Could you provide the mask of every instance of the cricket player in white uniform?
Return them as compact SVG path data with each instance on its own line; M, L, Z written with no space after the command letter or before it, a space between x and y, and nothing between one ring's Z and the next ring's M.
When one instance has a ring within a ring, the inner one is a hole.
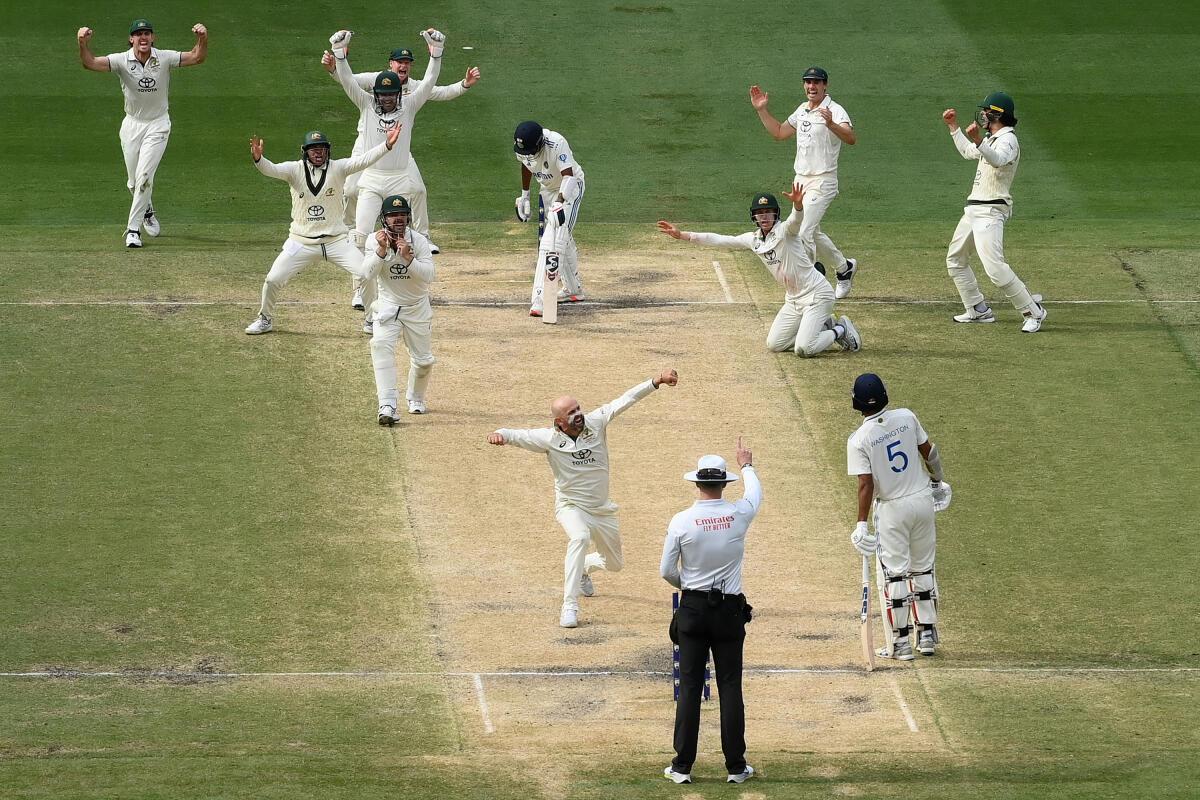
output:
M828 236L821 231L820 225L827 210L839 191L837 169L841 144L854 145L857 139L851 120L844 108L827 95L828 74L823 68L814 66L805 71L803 79L807 99L781 124L767 109L768 95L756 85L750 88L751 102L765 128L777 141L796 136L795 180L806 192L806 206L800 236L807 246L811 259L834 268L837 280L835 295L837 299L845 298L850 292L858 263L853 259L847 259Z
M413 188L406 197L413 214L411 227L430 239L433 255L439 254L440 248L431 240L426 187L415 159L410 156L409 169ZM410 77L411 66L414 60L413 51L407 48L394 48L390 53L388 69L399 76L402 89L401 104L412 101L410 97L420 88L422 81ZM450 85L435 86L429 97L430 101L440 102L456 99L466 93L481 77L480 68L472 66L468 68L462 80ZM350 176L346 189L346 220L348 227L353 229L356 223L359 174ZM356 84L364 91L372 90L380 72L353 73ZM366 114L360 114L357 126L357 135L352 154L357 155L365 149L364 131L366 124ZM359 309L363 308L361 285L356 280L351 305ZM335 75L335 60L331 52L326 51L321 62L331 74Z
M198 23L191 28L197 39L192 50L184 52L154 48L155 36L151 22L139 18L131 24L129 31L130 50L96 58L91 52L88 44L94 32L89 26L80 28L77 35L81 62L85 69L100 72L113 72L119 77L124 98L125 117L119 133L127 172L127 187L133 196L125 234L125 246L132 248L143 247L140 232L143 226L150 237L159 235L161 227L152 205L152 193L155 174L165 150L172 126L167 108L171 69L202 64L207 57L208 39L206 27Z
M793 351L798 356L811 357L838 346L847 351L858 351L861 347L861 337L848 316L833 320L834 293L824 275L816 269L801 234L807 198L799 184L794 184L791 192L783 193L794 205L786 221L780 222L780 205L774 196L767 193L756 195L750 209L750 216L757 229L737 236L727 236L714 233L681 231L672 223L663 220L657 223L659 230L672 238L713 246L752 250L778 283L785 288L785 302L777 314L767 337L766 345L771 352Z
M251 153L255 166L263 175L285 181L290 185L292 202L292 220L289 233L263 284L261 304L258 316L244 331L249 335L265 334L273 329L274 308L279 292L295 275L311 264L329 261L354 274L363 274L363 255L348 240L348 233L342 217L345 177L381 160L397 142L401 130L396 126L388 132L387 139L359 156L348 159L331 160L331 143L321 131L307 132L302 147L302 160L275 164L263 156L263 139L251 137ZM364 323L364 332L369 332L369 317Z
M913 412L906 408L885 409L889 399L882 380L872 372L858 376L852 389L852 406L865 417L860 427L847 439L847 473L858 478L858 521L850 539L859 552L873 558L877 553L883 573L885 626L889 627L892 646L879 650L879 656L907 661L915 658L909 636L913 622L919 629L918 651L924 655L933 655L937 638L937 590L934 570L936 549L935 514L950 504L951 489L944 481L940 455ZM869 532L868 516L874 505L874 534Z
M544 284L547 270L561 274L563 287L557 296L559 302L579 302L585 298L578 270L578 253L573 233L585 189L585 172L575 159L567 140L561 134L543 127L535 121L526 121L519 124L514 134L514 155L521 165L521 195L514 200L518 221L525 222L531 218L530 185L534 177L539 185L539 222L544 222L544 228L539 231L539 246L529 316L542 317Z
M947 109L942 115L958 151L964 159L979 161L971 192L947 252L947 269L958 290L965 310L952 318L959 323L993 323L995 314L988 304L968 263L969 254L975 252L991 280L1023 316L1022 332L1037 333L1047 315L1039 295L1032 295L1005 260L1003 250L1004 227L1012 212L1011 186L1019 163L1020 151L1015 131L1015 104L1011 97L1001 91L988 95L980 105L979 119L969 125L965 134L958 125L956 109Z
M397 421L399 400L395 354L397 340L403 338L410 360L406 397L409 414L426 414L426 394L435 358L431 346L432 309L430 303L430 290L435 274L431 244L427 238L408 224L412 213L406 199L397 195L385 198L381 211L382 227L373 236L363 265L367 281L377 281L378 296L370 312L374 321L371 349L379 405L378 420L380 425L392 426Z
M356 82L346 56L352 34L348 31L339 31L330 37L336 77L349 98L360 110L364 146L371 147L381 141L391 127L402 125L401 138L396 147L382 160L364 172L359 180L356 218L352 236L355 246L365 249L367 237L373 232L379 209L387 196L400 195L408 198L418 191L419 175L412 167L411 148L411 131L416 113L432 95L441 67L445 35L433 29L427 29L420 34L426 41L431 56L426 72L416 89L405 98L400 76L390 71L380 72L376 77L372 91L364 91Z
M657 376L634 387L615 400L585 415L576 399L569 396L560 397L552 403L553 427L521 430L502 428L488 435L487 442L493 445L514 445L532 452L545 454L555 478L556 518L568 536L568 545L564 565L564 596L559 625L565 628L578 627L579 595L592 596L595 588L589 574L596 570L620 571L624 562L617 516L618 505L609 498L610 468L606 428L617 416L662 385L676 386L679 374L673 369L665 369ZM596 552L588 554L589 544L595 544Z

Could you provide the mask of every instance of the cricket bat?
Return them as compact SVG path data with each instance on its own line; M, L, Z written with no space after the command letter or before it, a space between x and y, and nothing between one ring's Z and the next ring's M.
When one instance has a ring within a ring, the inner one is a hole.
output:
M862 559L862 590L860 616L860 632L864 658L868 672L873 671L875 664L875 655L873 635L873 622L870 609L871 581L869 557L864 555Z
M546 259L546 267L543 294L543 311L542 322L546 324L556 324L557 318L558 293L561 287L561 282L559 270L559 255L555 253L548 253Z

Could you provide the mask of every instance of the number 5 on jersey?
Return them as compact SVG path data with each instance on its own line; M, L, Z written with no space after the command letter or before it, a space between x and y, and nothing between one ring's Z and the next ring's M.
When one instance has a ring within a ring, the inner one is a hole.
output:
M889 444L886 449L889 462L892 471L896 473L902 473L907 467L909 463L909 457L900 449L901 441L896 441ZM897 466L897 460L900 460Z

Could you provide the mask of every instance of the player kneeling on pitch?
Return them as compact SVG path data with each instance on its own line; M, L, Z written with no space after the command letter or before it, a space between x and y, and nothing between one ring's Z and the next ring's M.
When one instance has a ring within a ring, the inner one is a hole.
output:
M766 345L773 352L793 351L798 356L812 357L836 346L848 351L858 351L861 347L861 339L853 323L845 315L836 320L832 316L835 301L834 292L822 273L818 271L800 235L803 212L803 189L794 183L791 192L783 192L794 206L786 221L780 222L780 205L773 195L766 193L755 196L750 207L750 217L758 229L735 236L682 231L668 221L658 221L658 230L673 238L727 248L748 249L755 253L778 283L785 288L785 301L769 330Z
M722 499L726 486L740 479L736 473L727 472L725 459L714 454L700 457L695 471L684 474L684 480L695 483L698 497L692 506L674 516L669 525L660 566L660 575L683 594L671 626L671 637L679 646L679 690L673 740L676 756L663 774L676 783L692 783L691 773L696 758L701 712L701 693L708 653L712 650L720 705L721 742L729 783L744 783L755 771L745 760L745 720L742 687L743 651L746 623L750 621L752 609L742 591L742 568L747 532L762 503L762 489L753 464L753 454L738 438L736 458L745 478L744 497L736 501Z
M432 310L430 303L430 288L435 276L432 247L428 238L409 226L411 219L411 209L405 197L396 195L385 198L380 215L381 229L374 234L373 247L368 249L363 265L367 283L377 282L378 297L367 311L368 319L374 321L371 348L379 405L378 424L390 426L397 422L398 395L395 353L397 341L402 337L411 358L406 396L409 414L426 414L426 392L435 360L431 347Z
M244 331L252 336L272 331L274 310L279 292L297 274L309 265L327 260L355 275L362 274L363 256L348 240L349 232L343 220L344 190L347 176L362 170L381 159L395 144L401 129L397 126L389 130L384 141L360 155L349 159L331 160L331 143L321 131L306 133L302 147L302 160L275 164L263 156L263 139L251 137L250 148L255 167L264 175L286 181L292 189L292 220L288 235L263 284L259 315ZM372 288L370 299L375 299Z
M525 222L531 218L532 211L529 192L532 178L536 178L539 184L539 246L529 316L539 317L543 315L543 294L546 280L563 285L554 302L579 302L585 298L578 272L578 251L572 235L585 189L583 169L575 160L567 140L561 134L543 127L535 121L526 121L519 124L514 133L514 155L521 164L522 194L514 200L518 221Z
M906 661L915 659L909 633L914 624L919 630L917 651L926 656L933 655L937 641L937 586L934 572L936 547L935 512L949 507L952 489L944 481L940 455L913 412L906 408L886 409L889 399L882 380L871 372L858 376L852 389L852 406L865 417L859 429L847 439L848 475L858 475L858 522L850 538L857 551L872 558L877 553L883 587L881 608L888 645L878 652L878 656ZM874 505L875 534L870 534L867 519Z
M553 427L536 429L499 429L488 435L487 443L498 446L513 445L532 452L545 454L555 479L555 515L569 539L564 565L564 593L559 625L565 628L578 627L579 596L593 596L595 589L590 573L597 570L620 571L624 563L616 504L609 496L610 475L607 430L616 417L663 385L676 386L679 374L673 369L665 369L658 375L635 386L616 399L587 414L582 411L579 401L570 396L561 396L552 403ZM588 554L589 546L594 543L597 552Z

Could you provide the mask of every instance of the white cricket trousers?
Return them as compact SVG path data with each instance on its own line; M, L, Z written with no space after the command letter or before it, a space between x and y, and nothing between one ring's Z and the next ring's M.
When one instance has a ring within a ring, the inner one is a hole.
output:
M260 314L272 319L279 292L294 276L310 265L324 261L331 262L355 275L360 275L364 261L362 254L345 238L326 244L302 244L289 237L284 243L263 284ZM372 296L370 300L374 301L375 287L371 287Z
M549 210L559 201L559 191L539 191L541 211L545 218L543 231L539 240L538 257L535 268L534 284L531 296L531 307L538 309L543 308L543 298L545 275L548 256L553 253L559 256L561 283L570 294L580 294L584 290L578 272L578 252L573 233L586 187L580 182L578 195L572 200L563 202L565 223L560 225L556 215Z
M408 193L399 192L409 203L412 210L410 226L429 238L429 224L426 188L418 166L414 159L410 158L408 172L409 178ZM344 188L346 203L345 222L349 229L356 230L358 225L357 210L359 195L359 184L363 172L356 172L348 176ZM387 195L382 195L374 213L377 218L382 205L382 201ZM352 156L358 156L361 152L356 148ZM374 227L373 221L370 227Z
M133 196L126 230L140 231L145 213L152 203L152 191L155 174L165 152L171 129L170 116L164 115L154 120L142 121L126 115L120 129L120 140L127 172L127 187Z
M848 265L845 257L830 238L820 230L820 225L827 210L839 193L838 177L834 173L818 175L794 175L794 181L804 189L802 222L798 234L813 261L819 261L835 273L844 272Z
M1006 262L1003 251L1004 226L1011 215L1011 209L1008 205L979 204L967 205L950 242L946 260L948 272L955 284L965 308L969 309L985 301L974 273L967 261L972 252L977 255L991 281L1001 290L1017 310L1024 312L1035 304L1026 287Z
M797 355L805 357L815 356L835 345L836 334L825 326L831 319L835 298L832 288L826 282L810 293L796 297L788 296L774 319L766 340L767 348L772 352L792 351Z
M937 621L936 605L932 599L921 599L918 593L931 594L936 593L936 585L932 571L935 565L936 545L935 514L931 489L925 488L911 495L888 501L877 500L874 509L874 525L880 541L879 557L886 571L883 608L894 631L910 626L910 608L915 612L916 622L932 625Z
M602 569L614 572L622 570L624 564L616 504L610 501L606 506L590 510L573 505L564 505L556 510L556 518L568 536L568 544L564 564L564 587L563 606L578 608L582 576L595 570ZM588 554L589 545L595 545L596 553Z
M409 355L410 364L406 396L406 400L425 401L431 371L436 360L432 352L431 337L432 309L429 301L426 297L422 302L411 306L396 306L377 300L369 313L368 319L373 319L374 327L370 345L379 405L389 404L399 409L398 374L396 359L396 344L402 338Z

